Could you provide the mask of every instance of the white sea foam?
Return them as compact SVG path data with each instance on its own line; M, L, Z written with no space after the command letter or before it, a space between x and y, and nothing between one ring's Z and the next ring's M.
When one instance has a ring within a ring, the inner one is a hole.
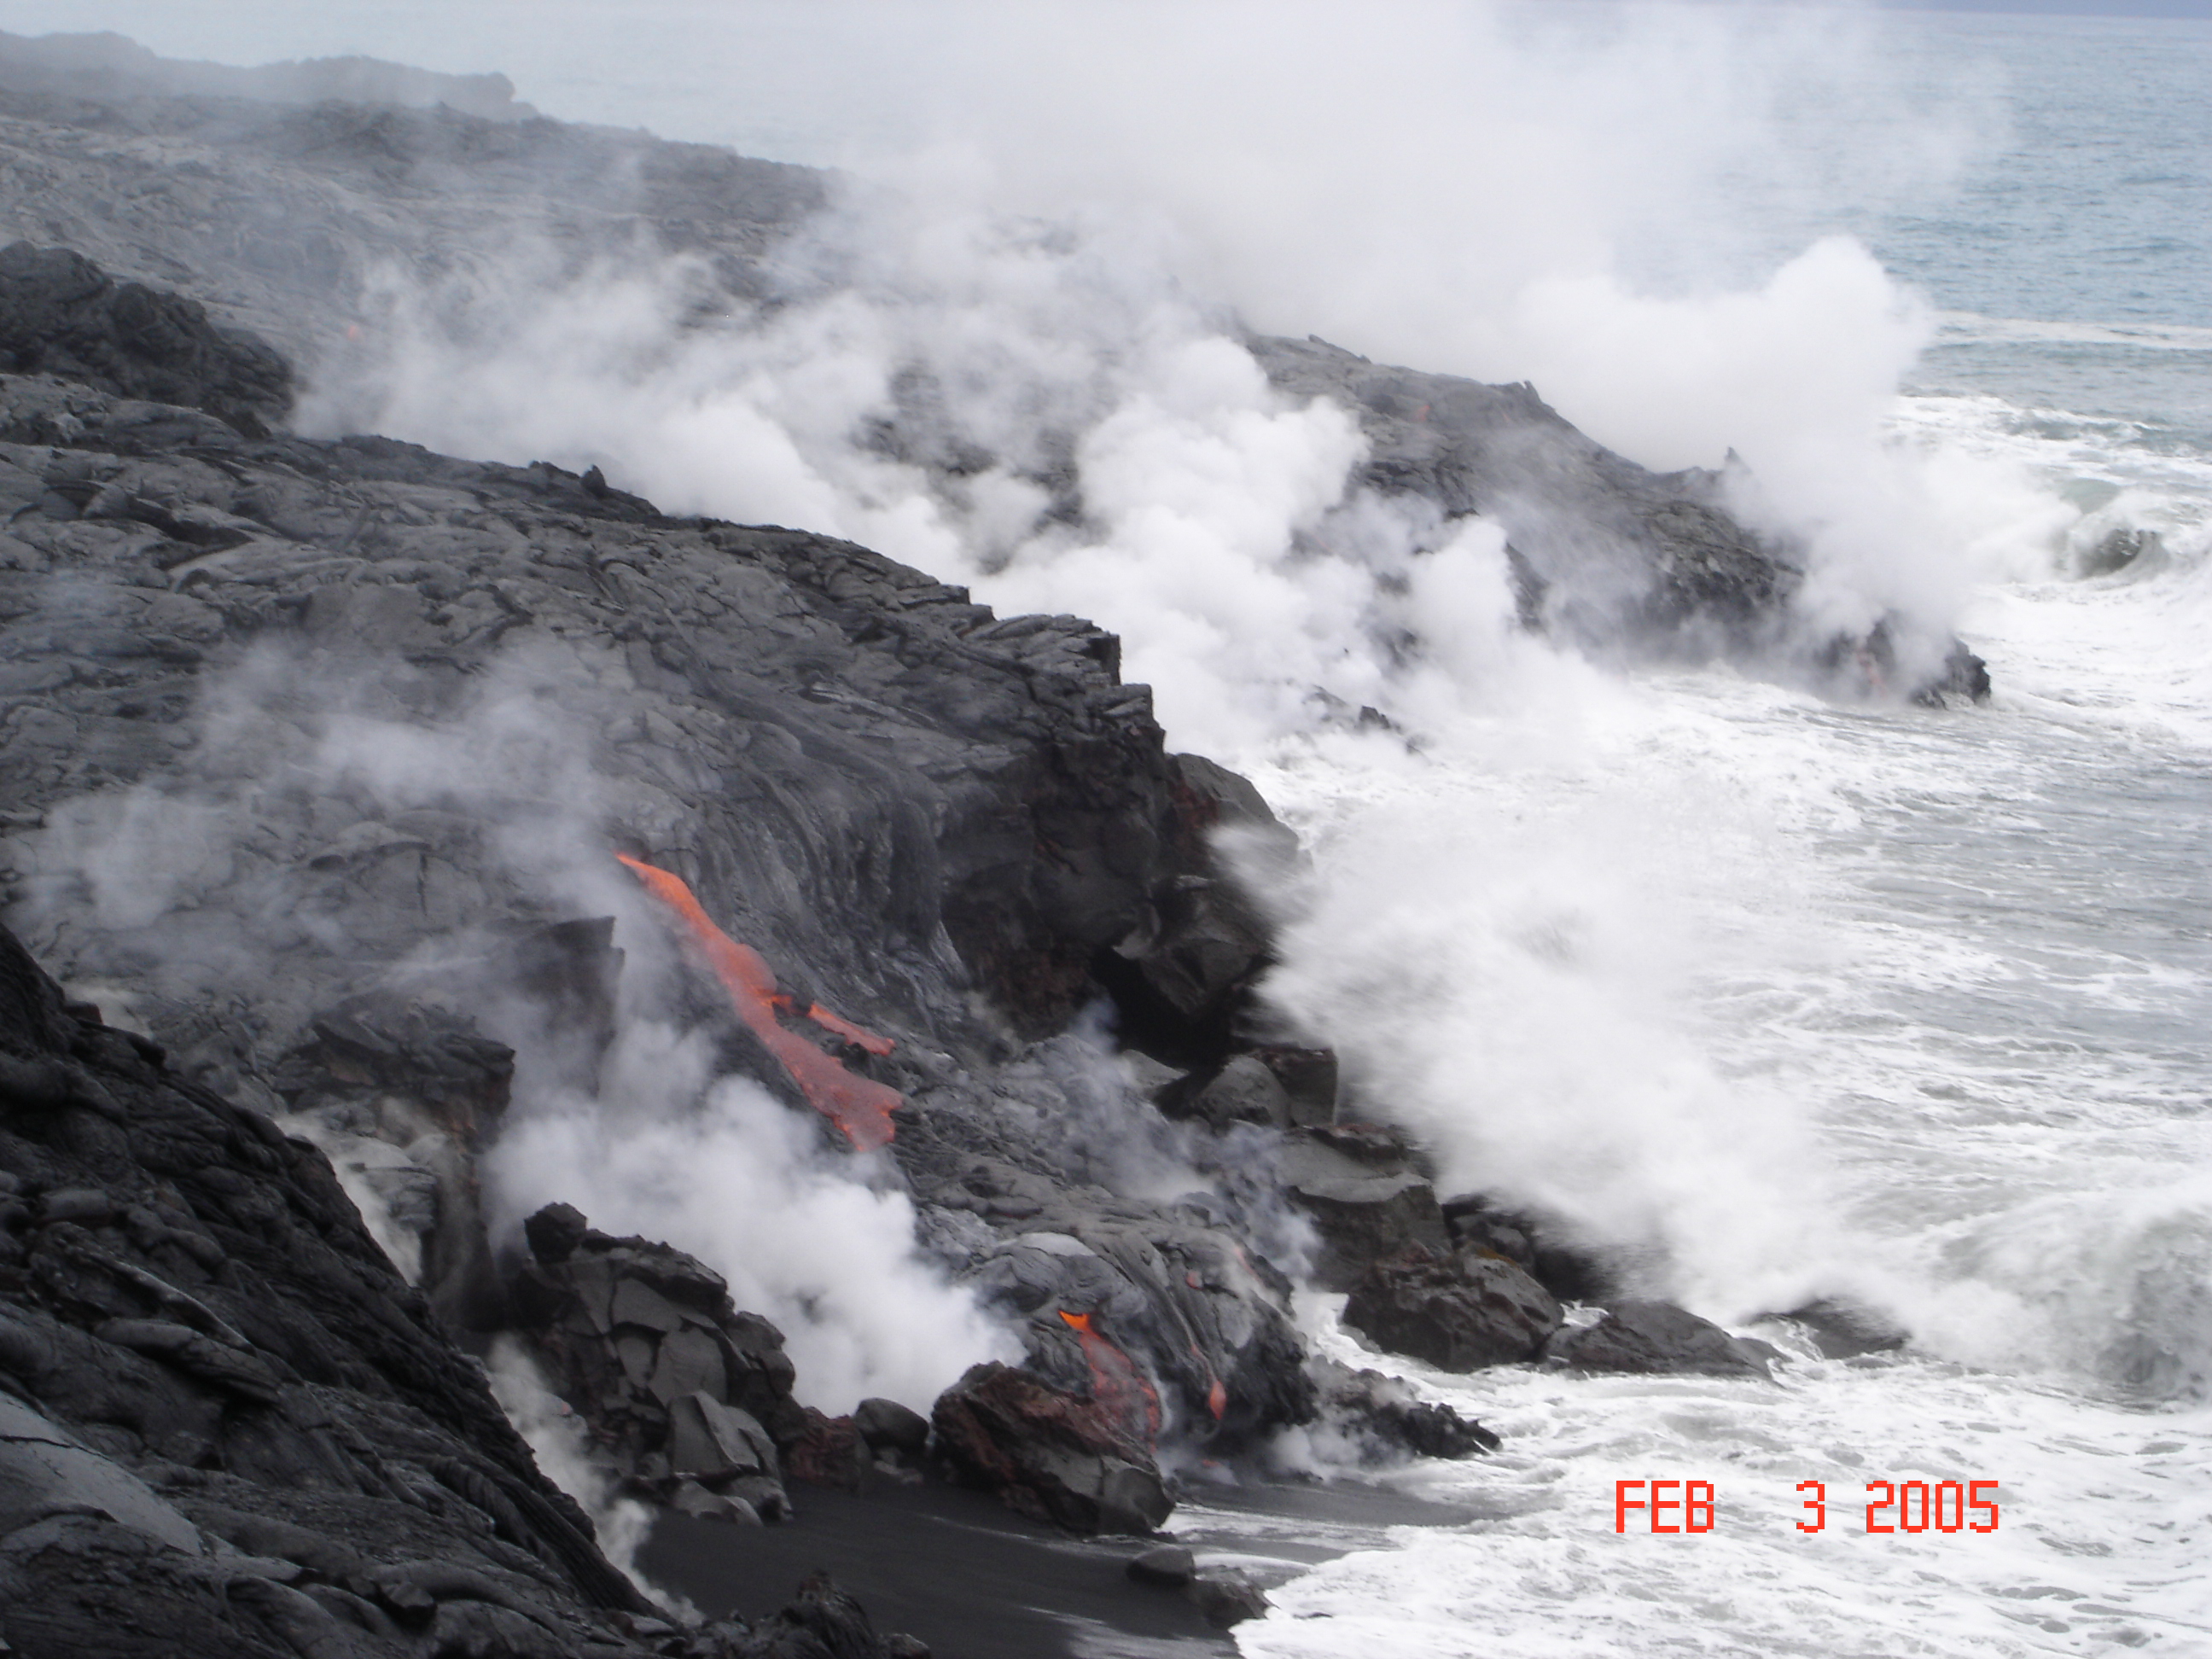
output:
M1425 1393L1478 1415L1506 1437L1504 1450L1470 1466L1431 1466L1412 1488L1482 1517L1458 1529L1401 1528L1389 1549L1347 1555L1279 1589L1267 1620L1238 1629L1240 1651L1273 1659L1340 1655L1375 1644L1416 1656L1691 1654L1856 1659L1904 1654L1945 1659L2101 1652L2121 1647L2196 1653L2212 1638L2212 1615L2197 1564L2212 1533L2198 1498L2212 1473L2212 1422L2201 1409L2146 1415L1931 1361L1864 1363L1796 1361L1773 1384L1693 1379L1600 1381L1517 1370L1453 1378L1413 1370ZM1869 1533L1869 1482L1996 1481L1996 1529ZM1656 1536L1636 1512L1615 1532L1617 1481L1707 1480L1718 1501L1711 1532ZM1807 1509L1803 1481L1821 1483L1825 1516ZM1345 1358L1373 1361L1346 1343Z

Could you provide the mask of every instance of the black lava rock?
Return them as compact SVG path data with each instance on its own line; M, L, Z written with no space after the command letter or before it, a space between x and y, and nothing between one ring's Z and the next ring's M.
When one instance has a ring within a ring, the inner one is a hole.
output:
M1560 1307L1533 1278L1510 1260L1464 1249L1449 1257L1416 1246L1373 1265L1353 1288L1343 1313L1344 1323L1388 1352L1407 1354L1446 1370L1460 1371L1533 1359L1562 1321Z
M1546 1355L1581 1370L1660 1374L1767 1376L1771 1346L1731 1337L1720 1328L1670 1304L1650 1300L1618 1303L1595 1325L1563 1332L1548 1346Z

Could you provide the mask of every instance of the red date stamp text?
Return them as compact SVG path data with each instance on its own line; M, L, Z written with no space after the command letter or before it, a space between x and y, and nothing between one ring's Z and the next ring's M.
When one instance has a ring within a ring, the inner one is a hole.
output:
M1993 1495L2002 1484L1993 1479L1971 1481L1875 1480L1866 1482L1862 1528L1866 1534L1990 1533L1999 1529L2000 1509ZM1722 1511L1715 1483L1700 1480L1651 1479L1617 1480L1615 1484L1615 1533L1694 1534L1715 1531ZM1802 1512L1795 1523L1799 1532L1815 1534L1829 1528L1831 1505L1826 1484L1810 1480L1797 1483ZM1845 1529L1858 1500L1838 1501Z

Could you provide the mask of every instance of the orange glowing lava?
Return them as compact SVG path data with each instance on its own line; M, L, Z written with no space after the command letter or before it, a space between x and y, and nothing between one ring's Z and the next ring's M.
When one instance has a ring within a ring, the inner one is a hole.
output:
M892 1040L860 1027L830 1011L818 1003L812 1003L805 1013L811 1021L872 1054L884 1055L891 1052L895 1045Z
M1202 1351L1194 1340L1189 1346L1190 1354L1207 1373L1209 1380L1206 1404L1217 1424L1224 1419L1227 1401L1225 1387L1213 1372ZM1195 1289L1199 1282L1194 1273L1188 1276L1188 1281Z
M1156 1450L1162 1419L1158 1395L1128 1355L1095 1330L1093 1313L1072 1313L1062 1310L1058 1316L1076 1334L1092 1375L1093 1395L1113 1433L1142 1449L1148 1456Z
M730 998L735 1012L785 1067L813 1107L833 1121L857 1150L868 1151L887 1145L896 1133L890 1115L904 1098L888 1086L852 1074L838 1060L780 1024L777 1009L790 1006L766 961L755 950L729 938L709 919L690 888L679 877L619 852L616 857L684 921ZM888 1054L892 1042L847 1022L817 1004L808 1010L810 1018L872 1054Z

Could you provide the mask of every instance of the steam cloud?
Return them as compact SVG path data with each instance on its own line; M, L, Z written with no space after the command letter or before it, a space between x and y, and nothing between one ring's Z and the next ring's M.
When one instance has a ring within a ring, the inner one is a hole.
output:
M1496 526L1438 524L1348 486L1364 446L1346 411L1278 395L1238 341L1238 326L1313 329L1378 357L1537 384L1571 419L1649 465L1747 463L1739 507L1808 549L1812 621L1861 629L1893 608L1947 623L1976 556L2014 558L2024 520L2017 489L1894 446L1884 426L1931 318L1852 240L1740 234L1740 198L1925 204L1990 131L1986 88L1888 84L1869 66L1857 17L1406 5L1364 27L1319 8L935 9L974 53L899 152L774 257L785 290L763 313L714 321L708 273L678 257L553 278L551 251L441 289L389 285L368 372L331 380L309 416L331 429L368 425L459 452L592 465L672 510L807 525L882 548L1010 611L1073 611L1121 634L1127 678L1151 683L1172 741L1256 771L1319 848L1310 890L1276 896L1291 927L1279 1001L1338 1042L1374 1104L1434 1136L1452 1179L1541 1206L1642 1259L1652 1284L1739 1316L1802 1291L1841 1255L1803 1109L1723 1073L1686 1009L1706 967L1689 901L1655 908L1650 893L1698 882L1711 817L1741 808L1711 769L1648 768L1635 806L1609 817L1576 799L1600 763L1657 742L1614 684L1516 632ZM1899 119L1869 123L1838 161L1792 125L1797 100L1838 90ZM1361 706L1389 714L1422 752L1338 729ZM1782 843L1745 847L1739 876Z
M482 1171L495 1238L513 1237L525 1214L556 1199L576 1205L605 1231L641 1233L689 1250L729 1279L738 1304L779 1322L809 1402L843 1411L870 1394L927 1401L978 1358L1011 1356L1007 1338L916 1249L912 1207L902 1194L869 1186L866 1164L824 1152L812 1125L748 1085L713 1081L708 1054L666 1023L679 960L666 916L608 851L605 826L666 811L645 787L594 769L596 739L636 714L626 678L589 648L510 649L450 717L428 723L408 714L404 689L310 658L262 649L208 687L189 767L179 780L78 798L51 818L30 882L29 919L57 955L76 957L84 933L114 933L162 995L198 1000L241 981L266 986L278 1021L298 1030L332 993L327 981L270 970L285 952L304 949L319 963L364 963L359 989L387 981L458 1006L518 1050L512 1103ZM548 915L613 915L627 958L615 1040L596 1098L575 1094L528 1006L493 983L456 993L447 963L469 958L486 895L452 872L401 892L366 891L337 911L303 903L282 830L326 821L332 845L432 819L480 836L486 875ZM384 1142L324 1133L349 1192L395 1261L412 1273L420 1249L392 1218L379 1176L401 1159ZM388 909L443 932L396 969L372 932Z
M1362 442L1347 413L1274 393L1237 337L1239 323L1328 337L1374 356L1498 380L1529 379L1591 434L1658 467L1746 459L1745 513L1803 539L1815 620L1857 628L1893 607L1944 625L1973 561L2016 561L2050 533L2045 506L1995 471L1895 447L1885 423L1930 319L1856 241L1826 235L1838 205L1924 206L1991 134L1988 88L1888 83L1860 51L1863 19L1719 9L1412 5L1364 18L1313 6L915 8L884 39L951 31L940 108L907 110L866 185L774 256L785 289L770 310L730 319L703 266L653 252L577 276L550 250L515 250L440 285L392 273L358 362L327 365L304 415L311 430L378 429L460 454L592 465L664 507L842 534L973 587L1000 609L1079 611L1124 636L1127 678L1152 684L1172 741L1255 771L1319 849L1310 890L1283 895L1291 956L1274 994L1337 1042L1376 1103L1434 1135L1452 1173L1644 1252L1650 1278L1719 1314L1747 1313L1811 1282L1838 1251L1800 1109L1724 1074L1686 1005L1714 946L1653 891L1687 881L1728 788L1717 765L1645 767L1634 808L1610 817L1580 799L1599 762L1697 738L1650 729L1614 683L1516 630L1496 527L1441 525L1347 487ZM789 1121L738 1085L708 1090L682 1042L635 1010L619 1056L651 1106L620 1127L555 1099L515 1126L492 1166L509 1211L554 1195L695 1250L793 1329L801 1376L824 1397L928 1391L933 1364L915 1331L955 1329L975 1353L996 1340L913 1261L903 1201L811 1168ZM225 855L225 807L109 823L88 848L166 836L159 859L85 866L106 913L143 915L173 896L142 885ZM506 828L516 864L574 902L643 921L594 846L520 813ZM349 763L389 789L439 773L438 739L386 731ZM1794 120L1812 94L1884 111L1837 160ZM792 1207L851 1242L851 1273L783 1256ZM1731 876L1783 856L1758 800ZM1417 748L1342 730L1343 710L1385 711ZM676 85L665 109L703 137L708 107ZM1744 196L1800 210L1740 234ZM891 414L919 448L884 441ZM1789 907L1789 871L1762 890Z

